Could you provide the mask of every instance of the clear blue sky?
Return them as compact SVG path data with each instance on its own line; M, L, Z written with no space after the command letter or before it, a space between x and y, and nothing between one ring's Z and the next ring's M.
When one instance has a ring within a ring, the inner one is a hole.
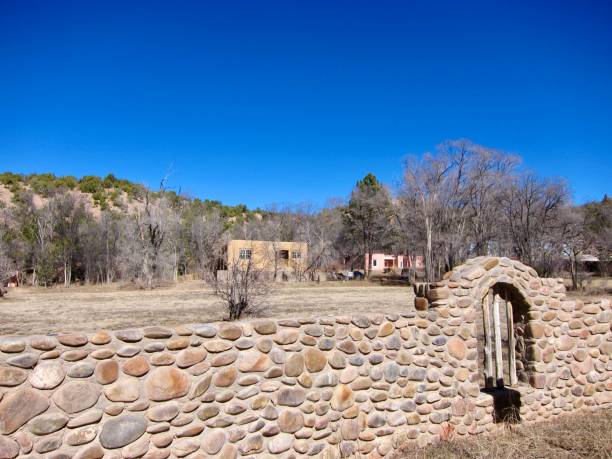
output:
M112 173L154 186L173 163L172 184L195 196L254 206L307 201L322 205L328 197L347 195L357 179L371 171L391 185L400 179L403 156L429 150L445 139L462 138L524 155L526 166L544 175L564 176L570 182L576 200L597 199L612 191L612 1L482 1L263 1L173 2L54 1L0 0L0 170L80 175Z

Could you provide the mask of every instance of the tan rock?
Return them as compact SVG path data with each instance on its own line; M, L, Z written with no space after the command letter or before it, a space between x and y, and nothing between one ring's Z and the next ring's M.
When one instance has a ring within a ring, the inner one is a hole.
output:
M75 455L74 455L72 459L102 459L104 456L104 451L99 444L96 443L85 446L77 451Z
M10 438L5 436L0 436L0 458L5 459L12 459L16 457L19 453L20 447L18 443Z
M309 372L314 373L321 371L325 367L327 363L327 359L325 354L317 348L307 348L304 353L305 361L305 365Z
M272 362L267 355L254 350L250 350L241 353L238 360L238 367L241 372L261 372L265 371L271 367Z
M123 364L123 372L128 375L138 377L145 375L150 370L150 366L148 361L146 357L142 356L136 356L126 360Z
M58 341L62 344L66 346L77 347L82 346L88 343L88 339L85 334L77 333L71 333L67 334L62 334L57 337Z
M343 411L350 407L354 404L354 397L353 392L349 386L344 384L338 384L335 389L331 401L331 406L333 410L339 411Z
M201 378L196 384L190 396L190 400L200 396L205 393L208 389L210 385L212 377L210 374L207 374Z
M82 428L73 430L69 430L66 435L65 440L66 444L72 446L76 446L88 443L92 441L96 437L98 428L96 425L91 425Z
M122 457L125 459L134 459L143 457L149 449L150 441L150 437L147 435L145 435L140 438L134 442L128 445L122 449Z
M231 340L236 340L242 336L242 328L236 324L224 323L219 326L218 332L218 336L221 338Z
M304 426L304 418L301 412L297 410L291 409L286 409L281 412L277 421L279 427L282 432L291 433L297 432L299 430Z
M226 351L232 348L232 344L230 342L222 340L211 340L204 343L205 349L212 353L218 353Z
M544 335L544 326L541 324L534 321L530 321L528 324L527 329L527 336L530 336L537 339L542 338Z
M380 337L384 337L389 335L393 333L395 329L395 327L393 323L388 321L384 321L379 328L378 335Z
M238 452L235 446L231 444L226 444L222 449L218 457L220 459L236 459L238 456Z
M109 384L117 380L119 373L119 365L117 361L111 360L101 362L96 365L95 372L96 379L99 383L104 385Z
M47 410L49 406L49 400L39 392L33 389L25 388L10 393L2 398L0 405L0 434L8 434L12 433L31 419Z
M188 348L179 352L176 358L176 363L178 367L182 368L186 368L194 365L202 361L206 358L207 354L206 350L202 348Z
M175 362L175 358L173 354L166 352L158 353L151 356L150 361L152 365L157 366L164 366L171 365Z
M236 360L238 356L238 352L232 351L228 351L230 352L225 352L214 356L210 363L212 367L219 367L226 366L232 364Z
M35 349L44 351L48 351L54 349L57 345L57 341L54 337L48 336L44 336L35 336L30 339L30 346Z
M105 396L111 401L116 402L131 402L136 400L139 398L140 390L140 381L136 378L129 377L131 378L124 378L112 384L104 389Z
M337 348L341 351L347 354L355 354L357 351L357 347L353 341L348 340L344 340L337 344Z
M217 429L213 429L206 432L202 439L202 449L208 454L213 455L218 453L223 447L226 441L226 435L223 430Z
M178 350L187 348L190 344L190 339L187 337L184 336L172 339L171 339L167 341L166 346L168 350Z
M569 336L568 335L564 335L558 340L557 349L561 351L567 351L572 349L575 345L575 340Z
M286 345L294 343L298 340L299 336L299 331L292 329L284 329L279 332L273 337L274 342L280 345Z
M167 402L155 406L151 408L147 411L147 416L151 421L158 422L169 421L175 418L179 414L180 410L178 403L174 402Z
M91 339L91 342L96 345L102 345L107 344L111 342L112 338L108 332L103 330L101 330L94 334Z
M450 355L458 360L461 360L465 358L467 352L467 348L463 340L455 337L450 339L447 344L448 348L448 351Z
M93 358L97 360L103 360L108 359L115 355L115 351L113 349L107 348L101 348L103 349L98 349L91 352L90 355Z
M56 405L67 413L71 414L79 412L91 407L97 402L101 392L101 386L87 381L71 381L61 386L54 394L52 398Z
M28 376L28 373L22 369L9 367L0 367L0 386L8 387L12 387L17 386L25 381ZM40 371L38 375L43 375Z
M275 454L280 454L284 452L289 450L292 446L294 441L294 437L289 434L281 434L272 438L268 443L268 449L270 453Z
M220 387L228 387L233 384L237 377L237 371L235 367L228 367L221 370L214 375L213 381L215 386Z
M190 378L188 374L182 371L172 367L161 367L152 371L147 378L145 385L148 398L154 401L165 401L181 397L187 394L190 386Z
M277 329L276 323L272 320L263 319L257 321L253 323L253 329L258 333L262 335L268 335L276 333Z
M24 351L26 346L26 342L22 339L10 338L7 338L0 340L0 351L6 353L19 353Z
M285 364L285 374L290 377L296 377L301 375L304 370L304 359L302 353L295 353L290 355Z
M157 326L150 326L144 328L144 335L146 338L157 339L166 339L172 337L172 331L168 328Z

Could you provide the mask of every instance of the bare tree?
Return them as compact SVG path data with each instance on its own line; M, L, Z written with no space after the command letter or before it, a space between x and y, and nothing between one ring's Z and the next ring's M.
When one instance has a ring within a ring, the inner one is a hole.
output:
M593 235L588 229L585 219L585 208L567 207L561 211L559 230L563 253L567 258L570 270L570 274L572 282L572 288L576 290L582 287L582 282L580 270L580 257L588 251L593 245Z
M585 222L593 243L592 249L599 259L599 263L600 275L605 278L608 274L609 266L612 259L612 200L607 195L599 202L594 202L588 203L584 206L585 216Z
M525 263L535 267L543 275L548 275L553 271L554 263L559 257L561 251L558 233L560 212L568 199L567 185L562 181L554 179L543 179L528 171L514 178L504 192L502 199L502 211L505 217L503 223L507 231L515 256Z
M53 229L53 243L58 257L62 265L64 276L64 287L70 286L72 279L72 271L75 254L79 247L80 227L89 216L85 210L83 202L78 199L71 193L62 193L52 198L47 205L51 214Z
M4 243L4 237L5 233L3 229L0 228L0 297L4 296L6 292L4 288L6 284L9 280L15 273L15 263L10 258L7 253L6 247Z
M191 222L190 229L191 239L193 246L193 251L197 260L199 272L204 277L209 271L216 275L216 271L223 254L223 249L227 242L227 234L225 226L218 211L214 211L207 214L199 215Z
M224 272L218 271L215 276L210 273L207 279L207 283L211 286L214 295L222 300L228 312L228 320L238 320L245 314L253 314L259 311L262 301L269 295L271 287L271 283L266 277L263 268L255 266L251 259L246 260L235 260L229 264L228 269Z
M479 256L492 254L494 243L499 242L504 233L500 230L501 222L501 211L504 189L515 174L515 170L519 162L517 157L492 149L469 143L467 147L469 152L468 166L466 170L466 180L463 192L467 206L467 227L468 235L473 244L470 248L470 254Z
M427 281L432 282L435 277L435 266L434 251L436 244L440 245L439 249L445 249L445 257L452 260L452 256L447 244L441 244L444 230L454 226L453 231L448 234L455 236L464 234L464 227L466 220L466 206L462 187L465 181L464 168L466 161L465 147L461 145L455 146L443 145L438 148L437 154L425 154L421 158L411 157L407 160L405 170L400 202L405 208L404 214L409 214L419 222L418 227L422 230L424 239L424 256ZM447 242L452 243L451 237Z

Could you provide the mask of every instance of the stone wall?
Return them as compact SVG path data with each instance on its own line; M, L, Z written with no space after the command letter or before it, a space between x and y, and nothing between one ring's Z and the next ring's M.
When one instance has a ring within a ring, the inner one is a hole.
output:
M417 311L411 304L402 315L284 320L261 319L250 322L189 325L173 329L154 327L88 334L7 338L0 341L0 459L19 457L79 458L262 457L388 457L401 445L413 441L423 445L442 437L474 435L495 428L494 397L480 390L476 319L481 293L499 281L515 287L528 305L529 381L518 386L521 419L530 422L585 407L612 405L610 301L586 303L566 300L559 280L538 278L531 269L506 259L480 258L458 268L428 291L428 306Z

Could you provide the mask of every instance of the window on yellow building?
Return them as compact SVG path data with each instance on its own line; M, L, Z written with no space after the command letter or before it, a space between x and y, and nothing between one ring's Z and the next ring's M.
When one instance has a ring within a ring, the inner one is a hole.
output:
M245 260L250 260L252 256L252 251L251 249L241 248L239 254L239 258Z

